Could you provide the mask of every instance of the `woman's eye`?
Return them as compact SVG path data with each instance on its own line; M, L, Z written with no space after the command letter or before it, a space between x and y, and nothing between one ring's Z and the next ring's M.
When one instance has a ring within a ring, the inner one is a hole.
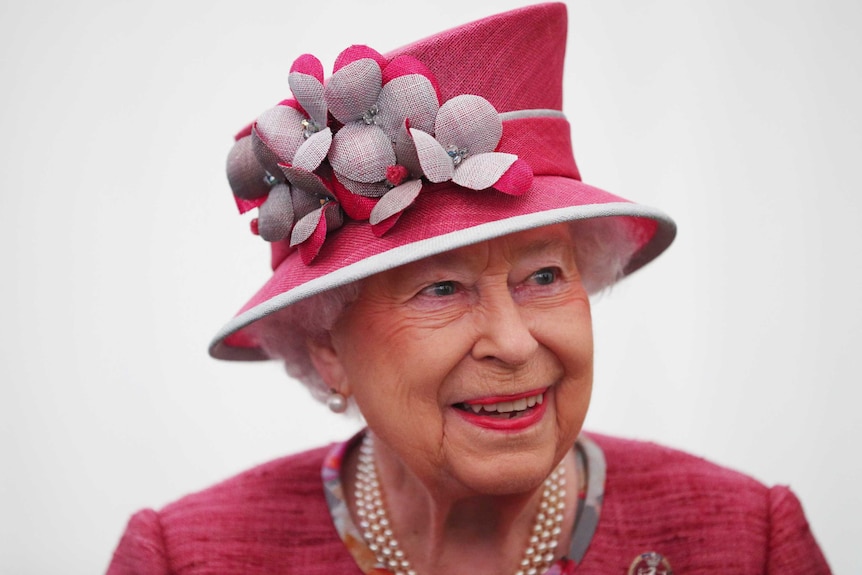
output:
M450 296L455 294L457 290L455 282L451 281L445 281L441 282L438 282L429 286L423 290L426 294L438 297Z
M558 276L558 270L551 268L543 268L533 274L532 279L539 285L549 285L555 282Z

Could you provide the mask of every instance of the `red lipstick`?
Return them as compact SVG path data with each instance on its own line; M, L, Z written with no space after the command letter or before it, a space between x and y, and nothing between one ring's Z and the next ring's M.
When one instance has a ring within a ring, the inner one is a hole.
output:
M539 422L545 414L547 407L547 400L540 404L538 403L513 417L500 417L488 414L479 414L469 409L454 408L454 411L467 422L486 429L505 432L517 432L528 428ZM483 405L505 401L510 401L536 395L541 392L533 391L528 393L496 398L484 398L480 400L467 402L468 405Z

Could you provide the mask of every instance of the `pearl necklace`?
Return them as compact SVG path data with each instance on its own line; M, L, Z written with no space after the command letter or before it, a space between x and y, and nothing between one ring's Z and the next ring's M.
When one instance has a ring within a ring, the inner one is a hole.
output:
M374 554L380 567L390 570L396 575L417 575L395 536L387 513L384 507L381 488L374 463L374 451L373 440L370 433L366 433L360 447L355 484L355 502L360 530L368 547ZM541 501L523 558L515 575L540 575L553 563L565 510L565 470L562 462L545 481Z

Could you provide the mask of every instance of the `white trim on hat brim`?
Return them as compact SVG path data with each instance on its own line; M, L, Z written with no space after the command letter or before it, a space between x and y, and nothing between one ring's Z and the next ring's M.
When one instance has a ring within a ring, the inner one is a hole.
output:
M650 218L659 224L655 234L647 244L633 256L625 271L626 276L653 259L668 247L675 237L676 227L672 219L661 211L651 207L627 202L571 206L527 214L490 222L407 244L374 255L309 281L290 290L281 293L239 314L222 327L211 342L209 352L213 358L229 360L250 361L270 359L258 348L243 348L224 345L224 339L270 314L311 296L370 276L380 272L454 249L517 232L549 225L586 219L614 216Z

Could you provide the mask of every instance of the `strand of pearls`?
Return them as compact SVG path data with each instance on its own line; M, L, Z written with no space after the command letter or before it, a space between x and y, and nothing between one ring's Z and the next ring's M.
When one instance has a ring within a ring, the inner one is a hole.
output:
M417 575L411 565L394 534L390 520L383 504L381 489L374 463L374 451L373 440L370 433L366 433L360 446L355 485L355 502L360 531L368 547L374 554L380 567L390 570L396 575ZM565 502L565 471L562 462L544 482L541 501L523 558L515 575L540 575L553 563L564 516Z

